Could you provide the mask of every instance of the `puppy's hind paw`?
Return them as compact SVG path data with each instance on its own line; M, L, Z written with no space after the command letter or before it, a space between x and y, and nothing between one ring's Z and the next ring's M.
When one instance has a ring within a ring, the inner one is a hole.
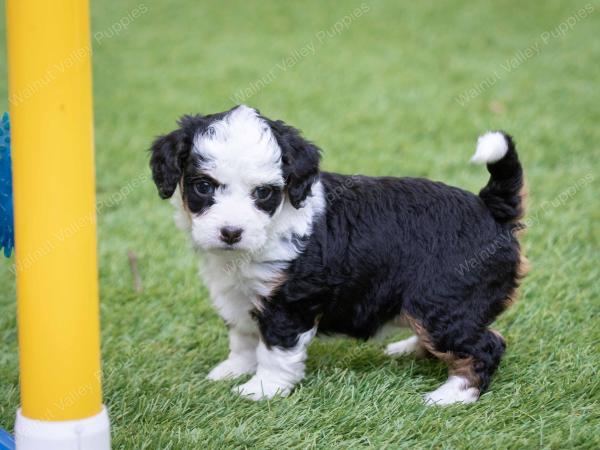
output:
M412 336L408 338L397 342L392 343L387 346L385 350L385 354L389 356L397 357L410 354L414 354L418 356L425 356L425 351L421 345L417 336Z
M424 398L425 403L430 406L444 406L459 403L467 404L477 401L480 393L478 388L472 387L468 387L468 382L465 378L458 376L450 376L447 381L436 390L425 395Z

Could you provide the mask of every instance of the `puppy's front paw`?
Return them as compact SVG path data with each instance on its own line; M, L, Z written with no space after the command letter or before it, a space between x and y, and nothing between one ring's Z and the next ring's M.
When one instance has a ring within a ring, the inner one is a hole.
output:
M242 396L255 401L270 399L276 396L287 397L291 392L291 388L288 386L283 386L275 382L263 379L256 376L253 376L249 381L237 387L233 388L233 392L237 393Z
M256 367L256 363L242 359L232 358L228 358L219 364L210 371L206 378L213 381L236 378L242 375L255 373Z

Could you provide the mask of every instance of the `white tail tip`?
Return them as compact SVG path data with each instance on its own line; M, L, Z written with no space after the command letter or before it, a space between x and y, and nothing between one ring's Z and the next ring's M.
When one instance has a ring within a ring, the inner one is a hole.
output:
M488 132L479 137L477 143L476 151L470 161L476 164L489 164L497 162L505 156L508 150L508 143L505 137L501 132L496 131L494 132Z

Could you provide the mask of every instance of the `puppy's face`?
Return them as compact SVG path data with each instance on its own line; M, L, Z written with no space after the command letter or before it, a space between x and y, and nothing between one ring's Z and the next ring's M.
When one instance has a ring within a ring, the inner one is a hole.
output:
M285 202L289 202L296 208L300 208L318 174L319 150L299 136L298 131L280 122L274 122L259 115L257 111L243 105L226 112L208 116L186 116L180 120L180 129L159 138L153 144L151 162L154 180L162 198L171 197L178 186L185 210L189 213L192 238L198 247L205 250L237 250L253 252L264 246L268 239L270 230Z
M204 132L196 134L183 177L183 198L192 218L192 236L196 244L203 249L224 249L257 250L265 244L271 220L281 209L285 184L281 164L281 151L268 125L256 116L253 110L246 108L237 108L222 120L214 122Z

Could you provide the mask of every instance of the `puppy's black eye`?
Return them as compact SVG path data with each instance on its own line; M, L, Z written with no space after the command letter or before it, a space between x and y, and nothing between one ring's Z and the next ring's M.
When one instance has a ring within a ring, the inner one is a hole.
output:
M261 186L257 188L256 188L254 192L254 195L257 200L264 201L268 200L271 196L273 192L273 189L269 186Z
M201 196L205 196L210 195L214 192L215 188L213 184L206 180L200 180L194 184L194 189L197 194Z

